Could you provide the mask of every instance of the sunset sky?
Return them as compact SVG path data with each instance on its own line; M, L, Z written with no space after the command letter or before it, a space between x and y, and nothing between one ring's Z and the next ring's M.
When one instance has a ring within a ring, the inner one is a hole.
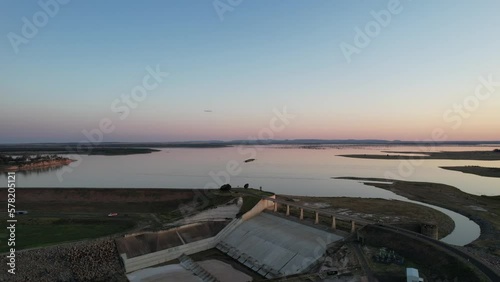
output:
M275 139L313 138L322 139L359 139L418 140L429 139L436 128L442 129L449 140L500 140L500 1L399 1L282 1L246 0L233 7L226 1L70 1L64 5L54 0L43 0L39 3L49 3L50 16L36 1L0 1L0 90L2 109L0 113L0 142L61 142L86 140L82 132L97 129L102 120L110 121L114 130L103 134L105 141L161 141L246 139L268 129L276 111L286 109L294 118L281 130L272 132ZM134 108L123 102L121 97L143 87L145 79L151 88L142 101L133 101ZM356 45L357 27L369 39L367 46ZM169 75L156 80L148 73L157 68ZM358 50L347 60L342 50L348 45ZM375 20L374 15L391 15L382 25ZM490 81L486 86L480 77ZM400 12L391 13L389 6ZM366 27L373 36L366 35Z

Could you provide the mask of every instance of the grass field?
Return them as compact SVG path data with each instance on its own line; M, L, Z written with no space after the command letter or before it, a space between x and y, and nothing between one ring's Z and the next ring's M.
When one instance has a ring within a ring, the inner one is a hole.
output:
M152 231L164 229L165 224L170 223L185 216L180 209L183 205L196 205L192 212L198 212L224 204L240 196L244 198L244 203L241 211L245 212L250 209L264 196L272 195L272 193L251 189L235 188L230 191L186 189L103 189L85 188L37 189L20 189L16 193L17 199L16 206L17 210L26 210L29 214L16 216L16 250L39 247L61 243L102 237L143 230ZM7 243L8 229L2 228L0 232L0 252L6 252L9 247ZM0 219L6 222L8 214L2 213ZM117 213L117 217L108 217L108 213Z
M420 205L396 200L358 198L342 197L318 197L296 196L278 196L282 199L294 199L299 201L298 204L326 204L330 207L324 209L336 212L341 211L351 216L362 218L372 221L389 224L427 223L437 224L439 228L439 238L446 236L454 229L454 222L450 217L434 209ZM350 225L338 220L337 224L346 231L350 231ZM304 211L304 217L314 219L315 213ZM298 208L291 208L290 212L293 214L299 214ZM325 222L330 223L331 219L327 218ZM285 207L280 207L283 212Z
M17 210L27 210L28 214L16 216L16 250L40 247L61 243L116 235L143 230L159 230L164 228L164 224L180 219L183 215L179 210L182 205L190 203L195 199L199 205L194 211L198 212L225 203L236 197L231 193L222 193L216 190L202 191L204 197L195 197L195 190L145 189L108 189L76 188L74 189L24 189L16 191L17 200L16 205ZM0 233L0 252L5 252L10 248L7 244L8 234L7 228L1 228ZM0 220L7 222L7 213L0 214ZM108 213L117 213L117 217L108 217Z
M136 225L133 219L129 219L99 218L94 215L88 215L84 217L73 218L67 215L62 215L56 218L52 215L44 216L32 216L28 215L20 215L17 217L16 232L16 250L38 247L60 243L101 237L126 231L131 229ZM7 229L3 228L0 232L0 252L5 252L10 248L7 244L8 235Z

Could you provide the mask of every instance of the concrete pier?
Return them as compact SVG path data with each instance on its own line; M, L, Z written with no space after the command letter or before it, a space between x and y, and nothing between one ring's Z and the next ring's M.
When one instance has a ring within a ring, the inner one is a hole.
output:
M290 207L299 209L299 214L298 216L299 220L304 220L304 210L314 213L314 224L320 224L319 216L322 215L327 217L331 217L331 230L337 230L337 221L339 220L348 224L351 224L350 232L354 233L356 229L356 224L363 226L373 224L373 222L361 219L348 216L342 215L325 210L304 206L299 204L291 203L290 202L273 198L262 198L271 203L271 208L272 210L274 205L274 211L277 211L278 204L286 206L286 216L290 216Z

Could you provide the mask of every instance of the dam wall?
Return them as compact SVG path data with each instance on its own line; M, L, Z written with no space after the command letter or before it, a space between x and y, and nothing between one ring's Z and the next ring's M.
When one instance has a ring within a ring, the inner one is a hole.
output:
M234 219L221 230L211 229L210 232L206 232L206 228L202 227L208 223L198 224L193 224L179 228L161 232L157 232L160 236L148 238L138 245L136 241L141 239L144 234L122 238L118 240L117 245L127 273L142 269L176 259L183 254L189 255L213 248L229 233L237 227L241 223L241 219ZM167 238L171 245L172 243L171 238L176 235L180 238L174 246L170 245L165 249L151 248L151 242L158 242L158 238L163 237ZM137 250L143 251L145 253L138 253Z

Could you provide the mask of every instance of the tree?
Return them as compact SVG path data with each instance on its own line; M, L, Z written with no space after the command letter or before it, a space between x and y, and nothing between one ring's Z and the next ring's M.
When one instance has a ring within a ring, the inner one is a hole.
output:
M247 182L244 186L245 189L248 189L249 188L249 184Z
M222 191L228 191L232 189L230 188L232 188L230 184L225 184L221 186L220 189Z

